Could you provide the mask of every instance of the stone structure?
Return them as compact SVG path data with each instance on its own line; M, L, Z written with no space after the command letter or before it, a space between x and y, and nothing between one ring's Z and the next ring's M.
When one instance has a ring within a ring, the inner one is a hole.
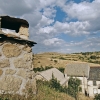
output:
M34 46L35 42L28 40L28 35L29 37L28 30L29 25L28 22L26 20L15 18L7 16L0 16L0 93L17 93L22 95L23 94L28 93L28 91L31 87L33 93L36 92L36 84L35 79L31 76L35 73L32 71L31 70L33 69L32 62L32 48L30 47ZM2 29L2 28L11 29L16 31L18 33L11 33L13 34L8 33L8 34L3 32ZM18 34L20 35L15 35Z

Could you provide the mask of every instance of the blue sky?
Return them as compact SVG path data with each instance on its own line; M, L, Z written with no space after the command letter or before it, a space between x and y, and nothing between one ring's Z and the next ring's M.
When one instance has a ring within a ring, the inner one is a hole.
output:
M4 0L0 0L0 14L14 16L12 17L17 17L26 19L28 21L30 26L29 29L30 38L29 39L34 41L38 43L33 47L33 51L34 53L49 52L55 52L68 53L96 51L100 51L100 9L100 0L26 0L21 0L19 3L18 0L14 0L14 1L10 3L6 0L6 3Z

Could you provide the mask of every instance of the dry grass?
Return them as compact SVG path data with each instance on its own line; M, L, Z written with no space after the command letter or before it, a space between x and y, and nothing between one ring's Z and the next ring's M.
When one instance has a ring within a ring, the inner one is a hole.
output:
M40 86L39 89L37 97L37 100L75 100L75 99L68 95L67 94L58 92L53 89L48 88L50 87L44 86Z
M90 63L88 63L90 61L88 60L91 55L97 55L94 53L90 55L82 55L81 53L79 54L68 54L54 53L43 53L41 54L35 54L34 57L34 62L33 60L34 67L39 67L43 66L41 67L50 66L57 67L61 67L65 68L67 63L73 63L71 62L76 63L76 62L81 63L81 62L84 63L82 62L86 63L86 61L91 67L94 66L100 66L100 64ZM83 60L79 57L83 57L84 60ZM55 63L55 59L57 62L58 63Z
M79 96L79 100L93 100L93 98L87 97L80 93Z

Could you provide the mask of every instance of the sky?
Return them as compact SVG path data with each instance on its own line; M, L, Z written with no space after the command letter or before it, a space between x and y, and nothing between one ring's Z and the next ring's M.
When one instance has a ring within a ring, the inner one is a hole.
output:
M53 52L68 53L85 52L100 51L100 0L19 0L0 0L0 15L7 15L15 17L20 18L26 19L29 23L29 39L36 42L37 44L33 47L33 51L34 53Z

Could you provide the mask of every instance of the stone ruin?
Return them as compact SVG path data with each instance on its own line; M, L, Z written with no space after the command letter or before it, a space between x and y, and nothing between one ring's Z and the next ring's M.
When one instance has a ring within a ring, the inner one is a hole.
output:
M23 94L27 94L29 89L31 89L34 94L36 91L36 82L34 78L32 77L34 73L32 70L33 70L32 60L33 62L32 53L32 46L34 46L35 42L31 41L28 39L29 35L28 30L29 24L26 20L12 17L6 16L0 16L0 93L13 93L23 95ZM13 33L7 33L3 32L3 29L7 29L14 30L16 31Z

